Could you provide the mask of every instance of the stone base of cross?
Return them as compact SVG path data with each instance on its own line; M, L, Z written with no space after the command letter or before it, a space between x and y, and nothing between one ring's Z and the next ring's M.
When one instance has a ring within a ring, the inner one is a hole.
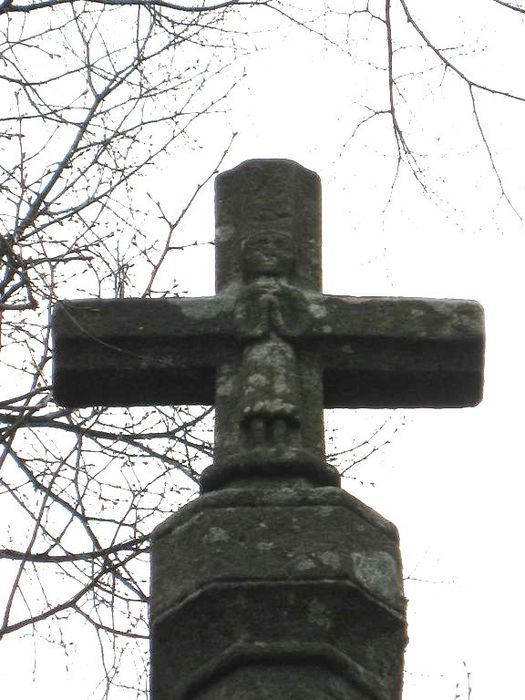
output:
M320 182L317 175L288 160L253 160L216 177L216 296L200 298L61 301L54 315L54 391L57 402L72 407L91 405L208 404L216 408L214 463L202 474L201 497L155 530L152 543L152 700L198 700L284 698L302 700L328 698L393 700L400 698L405 630L401 567L395 527L339 489L339 474L325 462L323 407L458 407L475 405L481 398L483 359L483 312L473 301L330 296L321 294Z
M151 690L153 700L229 700L236 697L245 700L398 700L401 696L403 673L403 653L406 643L405 608L397 528L338 487L313 487L299 480L286 483L275 482L243 488L226 488L208 493L182 509L155 530L152 545L151 620L152 647Z

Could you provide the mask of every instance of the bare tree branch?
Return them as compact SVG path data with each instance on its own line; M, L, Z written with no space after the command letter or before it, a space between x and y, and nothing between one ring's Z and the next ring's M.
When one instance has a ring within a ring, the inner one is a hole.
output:
M508 2L506 2L503 0L492 0L496 3L508 9L521 13L525 14L525 8L523 8Z

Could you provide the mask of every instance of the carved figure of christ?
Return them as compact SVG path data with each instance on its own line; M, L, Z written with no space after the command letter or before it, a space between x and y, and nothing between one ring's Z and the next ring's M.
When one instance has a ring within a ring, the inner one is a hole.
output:
M481 399L484 343L482 308L474 301L407 298L329 296L321 293L320 181L317 175L288 160L252 160L216 177L216 296L198 298L60 301L54 314L54 394L58 403L72 407L94 405L215 404L216 411L214 464L203 473L202 490L213 489L240 479L271 476L303 476L316 484L338 484L338 475L324 461L323 407L458 407L475 405Z

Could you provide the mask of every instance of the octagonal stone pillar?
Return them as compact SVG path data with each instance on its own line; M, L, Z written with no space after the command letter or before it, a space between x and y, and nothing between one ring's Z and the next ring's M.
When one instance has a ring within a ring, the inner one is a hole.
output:
M403 653L406 642L405 613L397 532L394 526L339 488L309 488L305 483L300 487L229 489L206 494L181 510L156 529L152 544L151 632L152 636L152 700L274 700L279 697L288 700L397 700L401 697Z

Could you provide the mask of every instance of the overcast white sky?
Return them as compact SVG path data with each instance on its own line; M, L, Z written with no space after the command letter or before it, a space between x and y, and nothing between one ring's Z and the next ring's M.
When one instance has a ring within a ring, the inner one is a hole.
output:
M523 463L521 440L524 385L522 366L525 239L522 222L503 201L475 128L465 89L449 75L440 85L419 71L406 84L413 101L412 142L428 166L434 194L426 194L403 172L387 205L396 161L387 116L360 131L358 139L343 147L366 103L374 106L383 75L375 86L364 54L344 55L310 34L286 27L286 41L276 30L265 40L270 48L246 59L248 78L232 97L232 112L214 125L212 135L204 121L200 128L209 151L186 154L158 179L159 194L183 201L187 167L196 172L224 149L229 127L239 132L224 169L251 157L289 157L318 172L323 181L324 235L324 291L339 294L476 298L486 307L487 343L485 398L478 408L450 411L339 411L327 417L328 428L336 426L338 450L360 442L386 420L381 435L393 440L349 474L344 487L396 524L400 532L409 610L409 629L404 700L466 700L466 671L470 673L473 700L522 697L523 630L525 623L522 591L524 576L522 535ZM491 2L447 2L411 3L428 32L444 46L464 44L464 64L490 80L503 79L523 94L523 42L512 33L524 30L516 12L512 25L500 24ZM525 213L523 112L499 99L481 98L480 110L515 206ZM51 694L57 700L75 695L81 700L90 662L80 656L70 659L70 671L52 665L60 662L53 648L41 653L39 664L48 657L54 674L39 673L37 685L8 671L2 684L7 697ZM213 293L213 250L189 249L174 271L191 295ZM195 215L185 225L186 240L209 240L213 234L213 192L211 186L201 195ZM487 50L474 53L477 30L485 22ZM31 647L13 643L12 654L32 653ZM381 48L366 32L370 56ZM399 56L410 65L410 52Z

